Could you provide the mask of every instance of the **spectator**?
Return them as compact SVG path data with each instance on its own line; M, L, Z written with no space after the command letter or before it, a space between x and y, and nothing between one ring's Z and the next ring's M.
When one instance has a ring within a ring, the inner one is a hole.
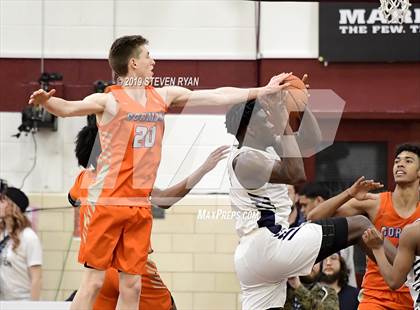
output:
M348 285L349 275L349 271L347 267L344 259L338 252L324 259L322 263L322 269L320 278L320 282L327 285L331 286L337 293L339 298L340 310L357 310L359 304L358 299L359 290L356 288Z
M320 274L320 263L315 264L310 275L298 277L293 277L288 280L286 301L284 306L284 310L338 310L339 308L338 296L334 289L326 285L320 284L318 281Z
M31 223L24 214L29 202L27 196L17 188L9 187L6 191L4 196L0 200L0 300L39 300L41 289L41 279L42 251L40 241L36 234L31 228Z
M299 194L297 193L294 185L287 185L289 198L291 199L293 203L291 211L288 220L290 227L296 227L298 226L305 221L302 212L300 211L300 207L298 203L299 199Z
M326 200L330 198L330 192L328 188L322 183L309 183L304 186L300 194L299 201L300 206L305 218L307 218L308 213ZM350 272L349 279L350 285L356 287L357 285L355 272L354 259L354 245L345 249L341 253L342 257L344 258Z
M306 220L308 213L322 202L330 198L330 191L326 186L321 183L307 183L303 188L301 192L300 191L299 202L300 206Z

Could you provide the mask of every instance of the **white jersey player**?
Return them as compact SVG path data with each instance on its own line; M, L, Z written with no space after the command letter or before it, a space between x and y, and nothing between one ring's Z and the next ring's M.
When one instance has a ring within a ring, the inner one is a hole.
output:
M299 154L299 140L303 135L295 139L287 120L287 112L280 99L269 96L233 106L226 115L226 125L228 133L234 134L239 142L239 148L232 153L228 165L228 169L231 185L230 195L232 207L237 215L236 230L240 238L240 242L235 252L235 267L242 291L242 305L244 310L253 310L282 309L286 298L286 282L289 277L309 274L315 262L319 262L326 257L360 240L363 233L372 224L363 216L329 219L311 223L305 223L298 227L288 228L288 218L292 204L285 184L296 184L305 181L303 161ZM311 113L311 122L301 125L307 133L313 134L316 141L317 125ZM372 181L365 181L360 185L368 190L378 186ZM291 140L282 139L283 133L290 135ZM272 146L276 154L266 151Z
M409 288L414 302L414 310L420 310L420 225L420 219L411 224L404 227L400 236L398 248L396 256L392 266L386 258L384 252L383 243L384 237L375 229L369 229L364 233L363 238L368 247L372 248L374 254L382 276L391 289L397 289L405 283Z

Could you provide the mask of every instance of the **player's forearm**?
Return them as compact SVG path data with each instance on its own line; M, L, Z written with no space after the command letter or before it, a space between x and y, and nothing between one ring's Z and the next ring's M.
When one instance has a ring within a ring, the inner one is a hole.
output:
M42 105L47 111L56 116L61 117L67 117L70 112L70 103L67 101L61 98L55 97L51 97L49 100Z
M290 181L289 185L290 184L298 184L306 181L306 176L304 168L304 163L300 151L299 147L296 141L295 136L290 126L286 126L285 134L281 137L276 138L276 142L274 143L273 147L276 152L282 160L281 167L282 171L281 175L286 175Z
M189 102L187 102L187 106L223 106L232 105L249 101L257 98L258 92L263 88L247 88L223 87L212 90L201 90L192 92Z
M207 172L201 167L198 169L189 176L178 183L164 190L159 191L159 194L152 195L151 203L165 209L169 208L180 200L188 194L191 190L202 178Z
M393 267L389 262L386 256L384 249L384 247L380 247L380 248L372 250L374 255L381 274L387 284L391 289L395 290L401 287L404 283L406 279L401 275L393 271Z
M306 107L303 120L300 127L298 134L296 136L296 140L298 144L300 149L302 152L312 150L316 150L319 146L322 140L322 134L318 122L310 109Z
M323 202L315 208L309 212L307 219L310 220L317 220L334 216L337 211L337 209L352 198L349 194L348 191L343 191L343 192Z

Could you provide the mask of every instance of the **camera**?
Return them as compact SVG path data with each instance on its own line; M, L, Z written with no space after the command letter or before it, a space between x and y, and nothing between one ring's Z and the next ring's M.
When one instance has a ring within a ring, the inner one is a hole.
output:
M63 77L60 73L51 73L43 72L38 80L38 81L44 90L48 90L49 83L53 81L60 81L64 78Z
M21 133L23 132L27 133L32 132L37 132L39 128L49 128L53 130L53 131L57 131L58 125L57 121L57 117L51 114L42 107L32 106L28 106L23 109L21 117L22 124L18 128L19 133L13 136L19 138ZM40 86L43 90L48 91L49 89L49 83L55 81L61 81L64 77L59 73L53 73L43 72L38 80Z

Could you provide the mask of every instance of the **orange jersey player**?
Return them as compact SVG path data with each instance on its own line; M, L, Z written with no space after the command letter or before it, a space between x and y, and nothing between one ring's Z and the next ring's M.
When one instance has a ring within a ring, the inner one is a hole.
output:
M368 247L372 249L383 277L391 289L397 289L405 283L409 286L414 303L414 310L420 310L420 218L412 224L408 225L402 230L398 250L392 266L385 257L383 245L384 236L375 229L369 229L365 231L363 238Z
M54 115L62 117L78 116L96 114L102 151L98 163L98 171L95 180L88 187L88 200L90 212L85 248L84 262L85 268L80 287L71 305L71 310L90 309L102 285L106 268L113 267L119 269L120 286L119 307L132 309L138 307L141 288L139 278L145 269L150 240L152 216L148 198L152 189L160 160L161 144L164 125L164 113L169 106L203 106L230 105L256 98L260 90L267 89L271 92L280 92L290 84L282 83L290 74L281 74L273 77L265 87L246 89L227 87L210 90L202 90L192 91L182 87L172 86L156 88L147 85L152 77L155 63L150 56L146 45L148 41L139 35L121 37L115 40L110 48L109 61L112 70L118 76L123 86L115 88L109 93L95 93L79 101L68 101L54 96L55 90L47 92L41 89L30 95L29 104L40 105Z
M81 240L86 239L86 234L85 229L86 225L86 221L89 221L89 208L87 204L87 190L83 183L90 182L95 179L96 171L96 160L101 150L94 145L97 130L97 126L86 126L79 132L76 143L76 155L79 165L87 169L81 171L69 193L68 197L70 202L74 206L80 206ZM153 189L151 196L152 203L162 208L168 208L186 195L202 178L206 174L214 168L218 162L225 158L227 151L227 147L223 146L216 149L198 169L187 178L179 183L164 190ZM141 279L141 288L140 309L145 310L175 310L176 308L171 295L169 291L158 274L156 264L148 257L146 264L146 269ZM104 283L99 293L93 306L93 310L107 310L115 309L117 304L119 293L119 287L118 270L114 268L110 268L106 270ZM79 253L79 261L84 261L85 249L83 245L86 243L82 242Z
M362 177L353 186L340 194L322 203L310 212L308 218L312 220L332 216L346 216L358 214L364 214L371 220L377 230L384 232L384 236L397 247L400 236L404 227L414 222L420 215L419 191L420 175L420 146L413 144L403 144L397 148L393 169L394 178L396 186L393 192L385 192L378 194L372 194L361 188ZM385 282L376 263L368 258L367 270L363 280L359 310L377 310L388 309L397 310L412 309L413 302L408 288L403 286L393 292Z

